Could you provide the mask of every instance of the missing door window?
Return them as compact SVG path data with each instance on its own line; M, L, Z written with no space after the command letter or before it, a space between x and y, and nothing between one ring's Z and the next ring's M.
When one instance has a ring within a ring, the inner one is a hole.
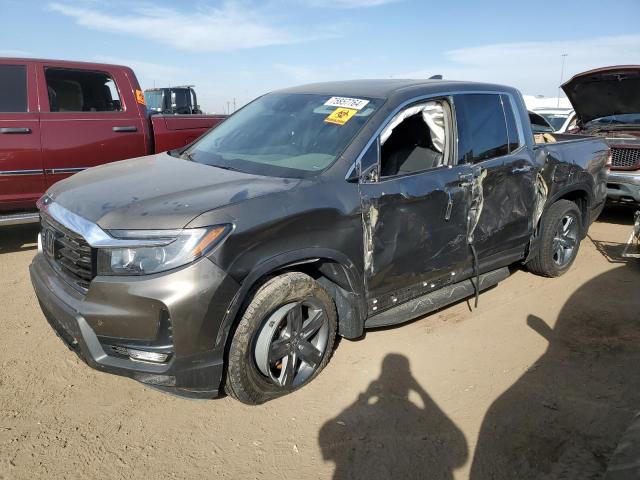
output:
M432 101L410 107L396 115L382 133L380 137L381 145L381 176L386 177L409 174L440 167L448 162L448 112L447 105L440 101Z

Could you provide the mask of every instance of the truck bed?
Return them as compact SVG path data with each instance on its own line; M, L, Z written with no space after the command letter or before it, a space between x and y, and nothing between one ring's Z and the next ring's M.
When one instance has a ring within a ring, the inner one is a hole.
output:
M601 138L592 136L554 133L534 134L535 141L534 152L538 164L542 166L541 174L547 189L547 203L551 203L567 189L576 187L585 192L592 208L603 205L606 195L607 170L605 167L609 157L610 150L608 146Z
M590 139L594 139L594 136L557 133L539 133L534 135L535 144L562 143L579 140Z

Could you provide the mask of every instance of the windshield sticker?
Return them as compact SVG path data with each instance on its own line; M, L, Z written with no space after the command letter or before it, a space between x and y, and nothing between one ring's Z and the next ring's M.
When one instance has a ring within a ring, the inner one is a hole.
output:
M344 108L338 108L333 111L330 115L325 118L325 122L339 125L343 125L353 117L358 111L354 109Z
M350 109L360 110L366 106L370 101L361 99L344 97L333 97L323 104L326 106L342 107Z

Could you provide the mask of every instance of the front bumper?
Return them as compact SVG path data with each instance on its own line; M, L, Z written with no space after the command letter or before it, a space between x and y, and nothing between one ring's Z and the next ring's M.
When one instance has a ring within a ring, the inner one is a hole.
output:
M183 396L199 398L213 398L219 394L224 364L224 346L215 347L218 331L228 306L240 286L207 258L203 258L186 267L162 274L140 277L95 277L85 295L65 281L42 254L38 253L30 266L31 280L45 317L64 342L90 366L98 370L132 378L153 387ZM151 350L159 345L171 355L164 364L132 360L111 347L122 345Z
M607 199L609 200L623 202L633 202L640 203L640 172L638 171L625 172L621 171L611 171L608 176L607 183Z

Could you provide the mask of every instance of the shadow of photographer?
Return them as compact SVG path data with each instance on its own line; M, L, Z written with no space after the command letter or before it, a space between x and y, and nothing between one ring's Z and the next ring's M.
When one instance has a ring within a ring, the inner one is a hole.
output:
M361 393L355 402L333 419L324 424L319 433L319 443L325 460L332 460L335 464L334 479L449 479L453 478L453 471L464 464L468 456L467 444L463 433L438 406L412 376L408 359L401 354L388 354L383 361L379 378L371 383L365 392ZM414 397L418 405L409 398Z
M580 287L564 305L553 329L542 319L529 314L526 324L548 341L547 351L514 384L494 401L484 418L474 455L470 478L475 480L496 479L600 479L621 436L640 407L640 297L637 292L640 281L640 266L629 263L593 278Z

